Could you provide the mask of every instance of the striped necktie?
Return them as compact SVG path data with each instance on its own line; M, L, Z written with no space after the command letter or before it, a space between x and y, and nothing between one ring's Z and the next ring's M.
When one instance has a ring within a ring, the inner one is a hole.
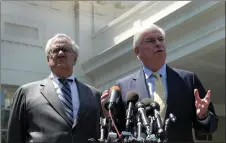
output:
M155 86L154 97L154 101L157 102L160 106L160 115L163 121L165 117L166 107L166 103L165 92L164 85L159 73L155 72L153 72L152 75L156 78L155 81Z
M67 115L71 123L71 125L72 125L74 121L73 116L73 107L72 102L71 91L70 84L69 86L68 82L73 82L73 80L71 79L58 79L62 85L61 89L62 93L62 95L59 95L59 97L63 106L65 109Z

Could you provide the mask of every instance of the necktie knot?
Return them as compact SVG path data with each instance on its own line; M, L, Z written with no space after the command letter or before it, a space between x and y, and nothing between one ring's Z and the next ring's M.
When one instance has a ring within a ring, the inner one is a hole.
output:
M159 73L157 72L153 72L152 74L157 80L160 79L161 79L161 77Z
M69 82L73 82L73 80L71 79L59 78L58 80L64 85L68 83Z

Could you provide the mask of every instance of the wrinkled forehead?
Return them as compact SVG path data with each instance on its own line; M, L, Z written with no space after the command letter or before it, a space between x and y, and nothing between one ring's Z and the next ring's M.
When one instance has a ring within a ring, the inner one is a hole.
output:
M72 44L70 40L70 39L63 37L59 37L55 39L52 41L51 47L55 48L59 47L63 47L72 48Z
M165 38L164 37L160 30L156 29L151 29L147 31L144 31L142 35L143 39L151 37L156 38L161 37Z

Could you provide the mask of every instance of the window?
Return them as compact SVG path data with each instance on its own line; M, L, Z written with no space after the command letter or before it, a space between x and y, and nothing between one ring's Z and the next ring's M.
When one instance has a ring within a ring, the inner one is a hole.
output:
M8 127L8 122L10 111L10 107L12 103L13 99L13 96L18 87L16 86L5 85L1 85L1 143L6 143Z
M213 140L212 139L212 135L200 135L196 132L193 130L193 137L195 142L198 143L203 143L212 142Z

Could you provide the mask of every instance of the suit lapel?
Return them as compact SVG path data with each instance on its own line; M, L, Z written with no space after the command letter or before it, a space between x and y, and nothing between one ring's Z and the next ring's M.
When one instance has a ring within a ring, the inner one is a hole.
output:
M45 79L43 83L41 85L40 91L41 93L47 100L50 104L63 119L71 126L70 122L65 112L65 110L62 106L59 98L56 92L52 82L50 79L51 78L46 78L48 79Z
M139 96L139 100L143 99L144 98L149 98L150 96L149 94L147 85L144 74L142 67L141 70L136 73L135 74L133 78L132 89L137 89L135 90Z
M180 93L178 93L180 90L180 84L179 75L171 68L167 65L166 67L167 81L167 88L168 92L167 99L167 104L166 117L168 116L169 112L173 112L174 109L179 107L175 107L174 103L176 102L180 102L178 97L176 96ZM148 98L150 98L150 96L144 74L142 67L141 70L134 74L133 81L131 89L135 89L135 90L138 94L139 95L139 99Z
M180 94L178 93L180 90L180 81L178 77L179 75L171 68L167 66L166 65L167 79L167 87L168 91L167 102L167 108L166 115L170 114L169 113L169 112L173 112L173 110L179 108L174 106L177 106L173 103L179 102L181 102L176 100L179 100L179 97L176 97Z
M88 99L89 95L88 97L89 93L87 92L89 91L85 85L80 82L76 79L75 80L77 87L78 91L79 99L80 104L77 116L74 121L74 123L72 127L73 128L84 118L88 111L86 107L86 104L89 104L85 102L89 101Z

